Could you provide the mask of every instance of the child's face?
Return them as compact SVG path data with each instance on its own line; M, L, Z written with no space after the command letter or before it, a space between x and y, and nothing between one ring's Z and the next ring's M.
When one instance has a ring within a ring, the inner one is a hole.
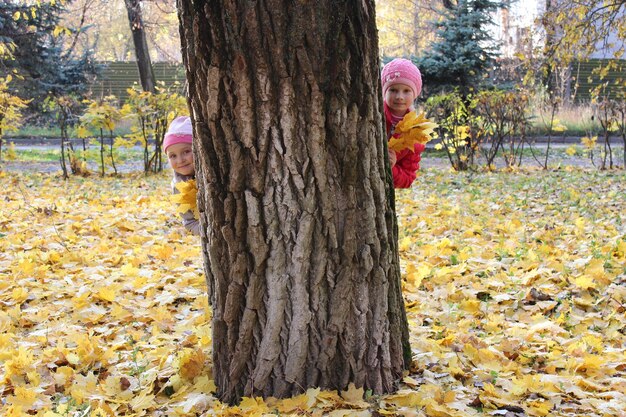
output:
M192 145L188 143L177 143L169 146L166 153L171 166L174 171L179 174L188 176L193 175L195 171L194 160L192 150Z
M397 116L403 116L411 106L416 98L412 89L407 85L397 83L399 84L392 84L387 90L384 97L385 102L393 114Z

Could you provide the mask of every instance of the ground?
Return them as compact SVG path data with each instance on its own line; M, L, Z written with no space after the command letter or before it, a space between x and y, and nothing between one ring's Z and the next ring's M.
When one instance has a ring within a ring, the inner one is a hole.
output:
M421 173L411 189L396 191L403 292L409 321L413 363L393 395L377 396L352 386L340 393L309 389L300 396L285 400L248 398L234 408L221 403L213 395L210 318L198 239L184 231L169 200L169 172L146 176L140 172L114 177L73 177L64 182L57 173L33 173L33 166L0 174L0 276L0 415L10 417L27 414L44 417L81 416L270 416L284 415L461 417L472 416L578 416L601 417L626 415L626 171L603 171L562 164L546 171L533 167L512 171L456 173L425 155Z
M51 173L61 170L58 156L50 156L58 154L58 146L47 145L34 141L14 146L17 153L25 156L14 160L6 160L6 156L0 165L6 172L30 172ZM601 162L598 149L593 160L589 156L582 146L578 145L573 140L565 143L561 141L551 145L549 164L553 169L568 166L575 166L580 168L591 169L600 166ZM432 145L428 145L421 162L421 167L426 169L431 168L450 168L450 162L442 151L436 152ZM124 161L118 163L118 172L125 173L143 170L140 148L136 147L132 151L131 157ZM539 167L543 162L542 156L546 153L546 142L541 142L533 145L537 152L539 161L535 159L529 151L525 152L522 162L523 167ZM613 148L614 165L619 166L624 166L623 147L618 141L613 141ZM89 164L89 168L96 174L99 170L96 157ZM500 157L496 162L499 167L503 167L503 162ZM571 155L567 153L572 149L577 152Z

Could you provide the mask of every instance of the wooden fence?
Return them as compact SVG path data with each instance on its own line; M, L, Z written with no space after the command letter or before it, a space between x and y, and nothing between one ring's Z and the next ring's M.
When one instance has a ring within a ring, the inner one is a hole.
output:
M114 95L123 101L128 97L127 89L135 85L141 87L138 69L136 62L102 62L103 69L93 85L89 86L92 94L92 98L98 98L110 95ZM163 82L165 87L171 88L182 94L185 87L185 73L183 65L179 63L172 63L158 62L153 64L153 68L155 76L157 82Z
M571 67L570 95L574 94L575 100L579 102L589 101L591 97L591 91L601 83L606 83L606 91L612 99L617 98L619 91L623 94L626 89L623 84L626 80L626 60L618 60L618 67L609 71L601 81L599 75L593 73L594 69L606 64L608 60L596 59L591 59L586 61L574 62ZM141 86L136 62L102 62L103 70L94 84L89 87L93 98L97 98L109 95L113 95L124 101L128 96L126 89L135 85ZM174 88L182 95L185 87L185 72L182 63L170 63L158 62L153 64L156 80L163 82L166 87Z
M617 61L617 68L609 70L601 81L599 74L594 74L593 70L607 65L608 60L598 59L591 59L586 61L581 61L573 63L571 67L571 73L572 81L570 87L570 93L574 95L575 100L579 102L589 101L591 98L591 91L599 85L606 83L606 92L611 99L617 98L619 93L624 94L626 87L624 84L626 81L626 60L621 60Z

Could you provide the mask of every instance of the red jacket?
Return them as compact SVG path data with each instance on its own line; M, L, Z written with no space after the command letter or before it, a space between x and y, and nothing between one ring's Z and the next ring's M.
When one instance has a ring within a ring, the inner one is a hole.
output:
M394 188L409 188L416 177L416 172L420 167L421 154L425 148L425 144L416 143L413 151L406 149L396 153L396 163L392 169Z
M406 149L396 153L396 163L392 168L394 188L409 188L416 177L416 172L420 167L421 154L425 148L425 144L415 143L413 151ZM397 122L393 123L393 117L385 102L384 107L386 119L386 128L387 134L390 139L393 135L393 131Z

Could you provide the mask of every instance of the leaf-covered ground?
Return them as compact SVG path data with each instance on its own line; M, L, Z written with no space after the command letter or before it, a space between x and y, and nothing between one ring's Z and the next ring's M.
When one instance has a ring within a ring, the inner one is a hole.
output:
M311 389L299 397L283 400L246 399L237 407L227 407L212 397L210 312L207 303L198 240L184 234L167 199L169 176L77 179L65 182L51 175L0 174L0 305L0 416L130 416L265 415L358 416L381 415L424 416L626 416L626 173L565 170L468 175L426 169L412 189L397 193L402 265L414 363L396 394L378 397L352 387L342 394Z

